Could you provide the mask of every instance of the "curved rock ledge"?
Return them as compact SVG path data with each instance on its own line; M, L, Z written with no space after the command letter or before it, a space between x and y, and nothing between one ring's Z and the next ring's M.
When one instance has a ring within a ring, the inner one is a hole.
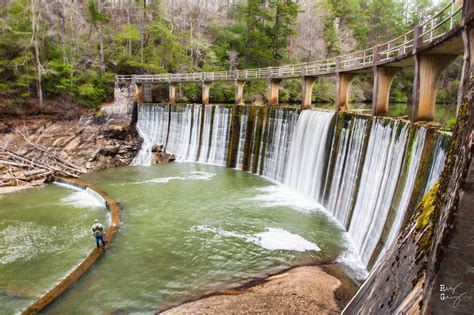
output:
M35 314L42 310L57 298L81 277L95 262L103 253L103 250L99 248L94 248L73 270L55 286L24 310L23 309L22 314ZM111 214L111 222L106 231L105 238L107 242L107 248L108 248L112 239L118 230L121 222L120 215L120 209L116 201L104 191L98 187L78 179L64 178L55 178L55 182L64 184L84 190L90 190L96 193L99 197L103 199L104 205Z

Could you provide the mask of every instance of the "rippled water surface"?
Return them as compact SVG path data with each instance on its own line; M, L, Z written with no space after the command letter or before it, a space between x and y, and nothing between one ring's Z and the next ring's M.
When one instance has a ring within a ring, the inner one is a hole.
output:
M193 163L177 163L154 167L138 167L109 170L88 175L86 179L97 184L118 200L122 208L123 225L106 254L76 285L45 311L49 314L131 312L148 313L198 295L235 286L257 276L263 276L288 266L305 263L333 260L340 256L345 246L340 228L319 209L318 205L260 177L232 169Z
M0 196L0 314L11 314L22 309L64 277L67 272L81 261L95 244L90 232L89 227L95 217L105 220L105 212L100 203L87 193L65 188L55 185L51 185L45 188L37 190L29 190Z

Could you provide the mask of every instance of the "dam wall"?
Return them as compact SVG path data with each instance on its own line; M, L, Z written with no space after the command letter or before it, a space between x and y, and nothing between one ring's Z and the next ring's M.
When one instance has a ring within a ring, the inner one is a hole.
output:
M322 205L340 224L348 233L360 257L360 264L368 271L373 270L394 242L418 203L439 177L443 167L450 136L424 124L413 124L407 121L341 112L317 110L302 110L292 107L204 105L170 105L144 104L139 106L137 129L144 141L141 151L134 161L134 165L150 165L152 158L152 146L161 144L168 153L174 153L179 161L191 161L230 167L260 175L282 184Z

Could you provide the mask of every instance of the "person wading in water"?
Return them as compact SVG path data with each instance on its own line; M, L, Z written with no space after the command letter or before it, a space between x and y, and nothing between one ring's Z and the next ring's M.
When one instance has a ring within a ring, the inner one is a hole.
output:
M93 235L95 236L97 248L99 248L99 240L100 242L101 240L103 249L105 250L105 247L106 243L104 239L104 228L102 224L101 225L97 219L94 222L94 224L92 226Z

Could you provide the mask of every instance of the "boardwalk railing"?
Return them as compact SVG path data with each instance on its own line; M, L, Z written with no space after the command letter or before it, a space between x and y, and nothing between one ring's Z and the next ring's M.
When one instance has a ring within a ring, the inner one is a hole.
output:
M296 78L306 76L317 76L335 73L339 71L350 71L368 68L376 64L384 64L414 54L417 45L423 46L432 43L460 25L462 16L462 6L460 0L453 0L440 11L415 28L396 38L371 48L332 58L311 62L273 67L230 71L187 73L144 75L116 75L116 82L154 83L165 82L171 83L188 82L239 81L271 79Z

